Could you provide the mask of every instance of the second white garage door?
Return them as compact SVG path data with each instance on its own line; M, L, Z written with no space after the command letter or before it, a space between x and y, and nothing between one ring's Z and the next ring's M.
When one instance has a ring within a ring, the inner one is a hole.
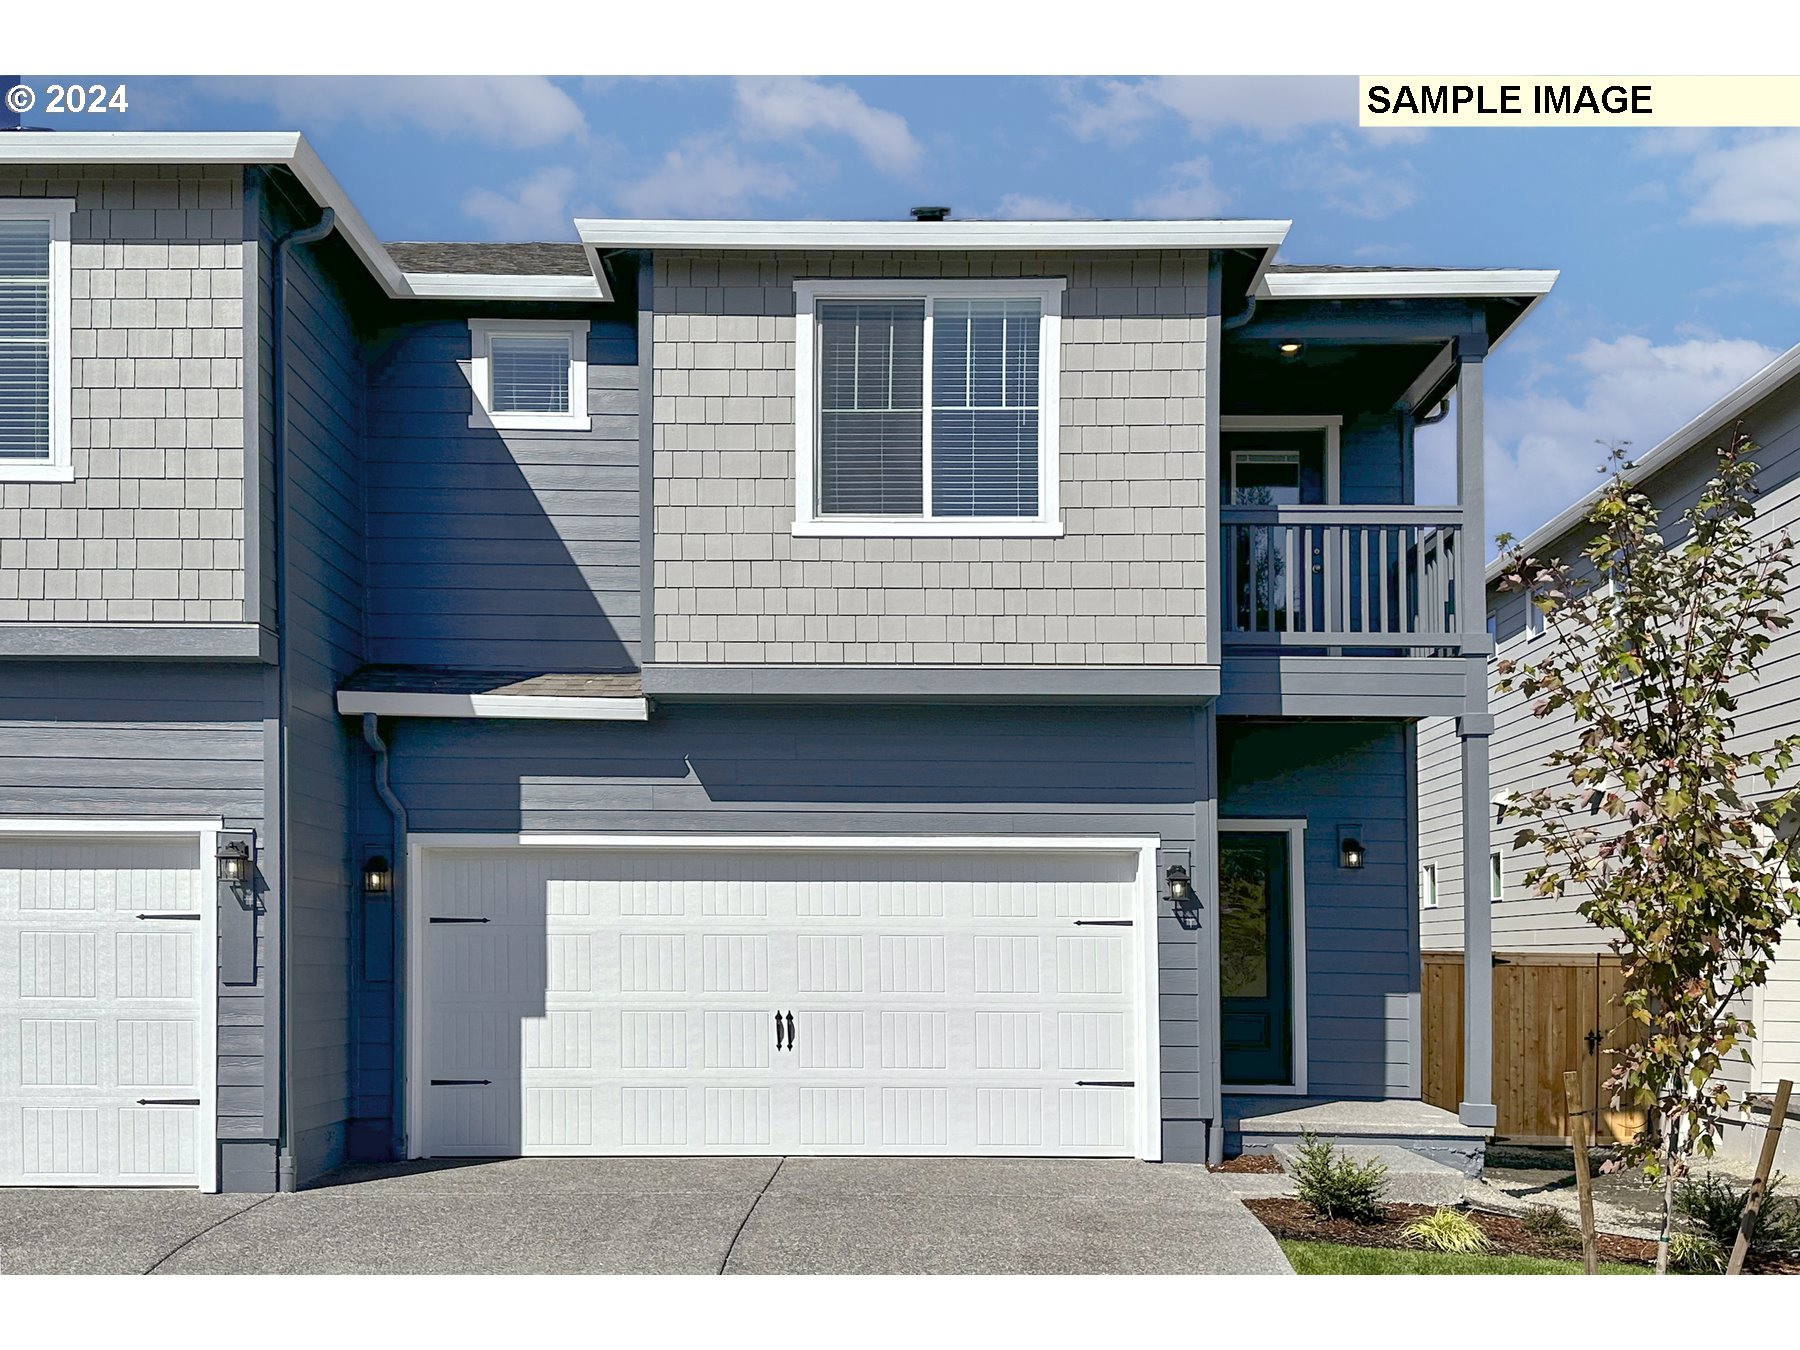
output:
M413 1153L423 1155L646 1153L1034 1154L1154 1156L1153 1042L1144 1021L1155 1002L1145 963L1149 851L1136 847L961 850L701 847L663 848L426 847L414 920Z

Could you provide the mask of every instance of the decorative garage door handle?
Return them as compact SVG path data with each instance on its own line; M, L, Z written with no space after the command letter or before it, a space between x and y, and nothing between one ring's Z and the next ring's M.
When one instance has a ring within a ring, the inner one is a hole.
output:
M170 1098L168 1099L137 1099L137 1104L141 1106L155 1105L166 1106L200 1106L200 1098Z
M429 1083L433 1086L483 1086L490 1085L491 1080L484 1079L480 1080L462 1079L432 1079Z
M791 1011L786 1013L784 1026L784 1014L778 1010L774 1015L777 1051L793 1049L795 1040L795 1021Z
M786 1015L786 1024L788 1043L788 1048L791 1052L795 1047L796 1042L795 1027L795 1018L790 1010Z
M781 1012L779 1010L774 1013L775 1037L775 1047L778 1053L784 1049L784 1026Z

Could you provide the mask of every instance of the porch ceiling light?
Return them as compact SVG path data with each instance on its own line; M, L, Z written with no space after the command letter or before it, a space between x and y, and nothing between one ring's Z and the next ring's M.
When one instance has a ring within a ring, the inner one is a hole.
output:
M1342 839L1340 846L1340 865L1347 869L1361 869L1364 865L1365 854L1364 847L1360 839L1354 836L1347 836Z
M365 862L362 872L362 884L365 895L388 895L392 892L393 876L389 861L384 855L375 855Z
M1290 340L1278 343L1278 352L1284 357L1291 359L1297 358L1304 351L1304 344L1298 341Z
M250 848L247 842L240 840L227 840L220 843L216 852L216 876L218 881L240 886L246 884L250 878Z
M1187 869L1178 863L1168 868L1165 875L1169 890L1169 900L1178 908L1188 907L1195 903L1195 895Z

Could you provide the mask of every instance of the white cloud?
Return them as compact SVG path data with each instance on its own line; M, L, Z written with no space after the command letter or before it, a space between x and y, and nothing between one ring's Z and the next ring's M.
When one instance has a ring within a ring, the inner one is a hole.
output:
M1687 178L1696 195L1689 215L1696 221L1746 226L1800 226L1800 132L1785 131L1702 147L1695 156Z
M1415 203L1420 197L1416 176L1408 163L1387 161L1376 164L1358 164L1346 136L1334 132L1316 149L1296 154L1289 163L1289 186L1298 189L1311 189L1321 194L1327 207L1364 219L1384 219Z
M1487 532L1525 534L1595 487L1610 442L1629 441L1628 454L1642 455L1778 355L1777 351L1750 340L1697 337L1660 346L1639 335L1607 341L1591 340L1563 365L1578 374L1578 388L1567 394L1536 389L1487 399ZM1453 437L1440 425L1427 450L1421 433L1418 494L1421 501L1454 501Z
M510 185L505 193L479 187L465 195L461 204L463 212L486 225L491 237L516 241L566 237L572 232L570 202L576 183L575 170L552 165Z
M1067 125L1082 140L1130 141L1143 132L1151 122L1170 115L1183 119L1191 132L1199 137L1225 128L1248 131L1273 140L1283 139L1306 127L1323 124L1351 127L1357 119L1357 82L1354 78L1307 76L1214 76L1068 81L1060 87Z
M749 138L798 139L815 132L835 133L853 141L873 166L888 174L908 175L917 168L924 151L900 115L868 105L856 91L845 85L833 85L796 77L755 77L736 80L735 91L739 130Z
M1171 166L1169 176L1160 190L1137 199L1133 205L1135 211L1143 216L1166 218L1204 218L1220 214L1232 195L1212 181L1210 161L1204 155Z
M278 78L222 78L205 81L203 94L268 105L278 118L307 130L346 122L384 130L405 127L514 147L538 146L587 135L585 116L571 96L545 77L385 77L381 79L330 76Z
M1065 199L1015 193L1004 196L990 215L994 220L1069 220L1092 219L1094 213Z
M715 136L694 136L667 151L661 162L645 176L621 186L614 194L624 211L639 217L735 217L744 215L754 201L778 199L791 195L797 187L793 177L782 167L745 158L738 150Z

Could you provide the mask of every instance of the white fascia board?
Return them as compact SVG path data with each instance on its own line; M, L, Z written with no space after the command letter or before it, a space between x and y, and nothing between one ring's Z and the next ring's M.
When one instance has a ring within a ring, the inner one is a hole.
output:
M422 273L408 272L403 274L412 295L424 299L465 300L528 300L609 302L614 298L594 276L531 276L492 274Z
M338 713L348 715L372 714L391 717L480 718L547 720L648 721L649 715L648 699L621 697L520 696L390 691L342 691L336 695Z
M602 286L595 278L497 277L458 277L465 290L445 290L434 284L437 274L421 274L433 279L422 289L393 261L379 237L310 144L298 132L99 132L22 133L0 136L0 164L95 163L282 165L289 168L311 196L334 213L336 229L390 298L490 300L609 300Z
M1795 345L1636 460L1625 476L1628 481L1637 484L1735 421L1800 374L1800 345ZM1513 546L1534 554L1583 522L1606 488L1603 483ZM1503 558L1486 568L1486 583L1491 587L1505 571Z
M1273 220L962 221L738 221L579 219L575 222L581 241L598 249L698 249L798 250L827 249L985 250L1206 249L1245 248L1276 249L1285 239L1292 222Z
M1493 269L1481 270L1333 272L1265 272L1257 289L1258 298L1276 300L1305 299L1500 298L1538 298L1550 292L1560 274L1554 270Z

